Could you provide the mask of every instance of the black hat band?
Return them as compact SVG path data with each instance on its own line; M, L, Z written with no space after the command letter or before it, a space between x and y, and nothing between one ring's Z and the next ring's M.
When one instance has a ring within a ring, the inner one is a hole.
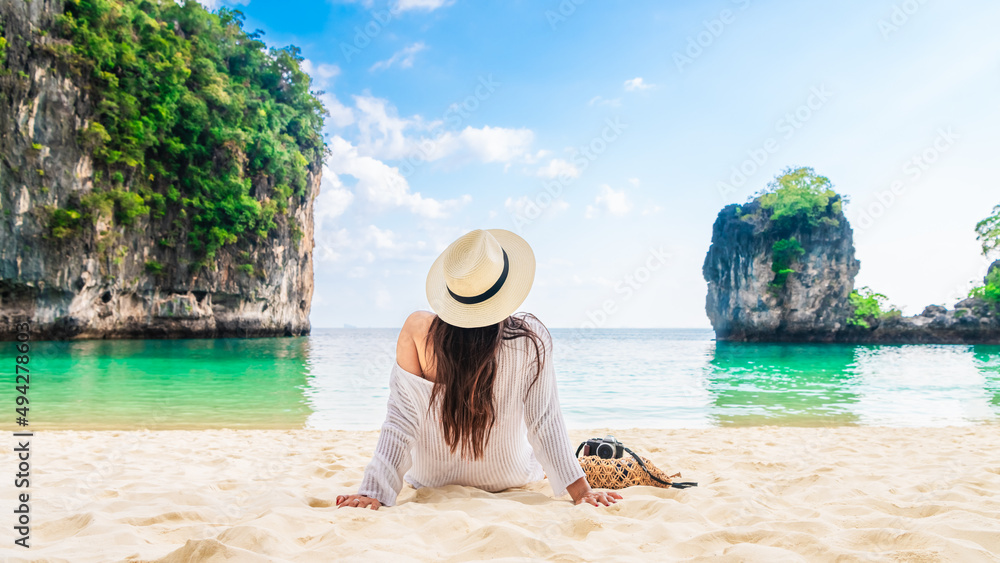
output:
M503 270L497 281L485 292L475 296L466 297L455 294L450 288L447 288L450 295L458 302L463 304L470 305L481 303L494 296L502 287L508 276L509 270L509 263L506 251L502 249L504 262Z

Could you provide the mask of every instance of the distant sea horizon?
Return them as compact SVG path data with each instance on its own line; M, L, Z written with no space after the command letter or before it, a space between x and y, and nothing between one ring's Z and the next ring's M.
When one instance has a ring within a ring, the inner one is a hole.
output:
M736 343L715 341L712 329L640 329L608 328L588 330L552 328L561 408L568 428L703 428L725 426L965 426L1000 422L1000 345L881 345ZM389 373L395 361L396 328L316 329L308 336L285 338L164 340L108 340L36 342L33 348L31 423L33 429L118 429L291 428L377 430L385 417Z

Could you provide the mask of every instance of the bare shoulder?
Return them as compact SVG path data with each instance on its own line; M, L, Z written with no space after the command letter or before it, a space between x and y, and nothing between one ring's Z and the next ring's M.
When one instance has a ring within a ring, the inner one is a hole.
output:
M436 316L435 314L427 311L416 311L408 316L400 332L397 343L396 356L397 363L405 370L417 375L425 376L423 366L426 362L422 362L423 348L431 324Z
M405 321L401 333L401 338L404 334L411 338L425 335L428 331L432 322L437 316L434 312L419 310L410 314Z

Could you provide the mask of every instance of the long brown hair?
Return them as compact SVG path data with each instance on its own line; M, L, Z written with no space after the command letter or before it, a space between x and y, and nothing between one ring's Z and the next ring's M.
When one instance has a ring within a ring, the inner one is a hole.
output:
M535 374L531 387L537 382L544 366L545 347L540 335L527 323L528 317L542 323L529 312L515 316L511 316L496 324L477 328L461 328L446 323L437 317L432 321L426 342L426 356L435 376L428 408L434 407L436 397L443 394L441 402L441 416L445 440L453 454L460 445L462 459L468 459L466 454L471 452L473 459L481 459L497 416L493 396L493 389L498 367L499 352L505 341L526 338L534 347L534 362Z

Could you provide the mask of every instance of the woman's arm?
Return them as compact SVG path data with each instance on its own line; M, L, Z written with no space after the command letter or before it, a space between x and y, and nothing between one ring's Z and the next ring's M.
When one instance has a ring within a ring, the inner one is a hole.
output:
M528 437L537 457L544 468L556 497L569 493L576 504L586 501L596 505L598 501L606 504L622 497L616 493L593 492L587 482L585 474L573 453L558 399L551 336L542 326L538 328L544 345L545 362L538 381L531 386L525 398L525 421L528 431Z
M367 465L357 495L338 497L338 506L342 503L346 506L370 506L376 510L380 505L393 506L403 483L403 476L412 464L411 449L423 418L423 411L417 400L418 395L407 380L403 380L394 373L390 377L390 390L386 418L382 426L372 461ZM414 333L419 327L419 315L413 314L404 324L397 343L397 360L403 368L412 373L420 373L419 369L414 370L403 365L416 361L416 347L414 341Z

